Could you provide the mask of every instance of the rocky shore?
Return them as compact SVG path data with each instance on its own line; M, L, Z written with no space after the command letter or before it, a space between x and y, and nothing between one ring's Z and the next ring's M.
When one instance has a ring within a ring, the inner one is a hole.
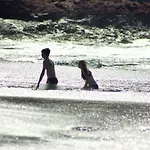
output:
M145 26L149 28L150 26L150 2L147 1L149 0L138 0L140 1L134 0L31 0L1 0L0 3L0 16L1 18L26 20L26 21L33 20L37 21L50 20L54 21L58 20L62 18L66 18L74 20L78 20L78 23L103 28L111 25L117 28L120 28L132 26L135 27L139 25Z

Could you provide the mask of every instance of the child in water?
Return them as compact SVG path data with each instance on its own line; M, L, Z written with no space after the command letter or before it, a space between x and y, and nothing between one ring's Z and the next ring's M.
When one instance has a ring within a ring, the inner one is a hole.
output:
M98 86L94 79L91 71L87 68L87 64L86 61L82 60L80 62L79 60L78 66L81 70L81 77L85 80L85 84L83 88L84 89L90 89L88 90L93 89L98 89Z
M36 87L36 89L38 89L41 81L42 80L46 70L47 73L47 82L45 83L48 83L49 87L56 87L56 86L58 82L58 80L55 73L55 68L54 63L50 58L49 60L50 49L48 48L46 48L42 50L41 53L42 57L44 58L42 71L40 75L40 77L38 83Z

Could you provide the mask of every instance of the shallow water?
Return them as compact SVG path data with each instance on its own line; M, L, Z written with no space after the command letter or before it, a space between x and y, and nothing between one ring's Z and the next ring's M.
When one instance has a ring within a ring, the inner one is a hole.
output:
M20 62L3 62L0 66L1 71L0 76L1 83L0 92L0 116L1 120L0 125L0 146L2 150L14 150L35 149L39 148L45 150L51 149L55 150L62 149L80 149L84 150L99 149L110 150L114 148L118 150L124 149L147 150L149 149L150 130L149 126L150 120L150 103L149 99L150 95L149 90L149 71L136 71L113 68L115 69L109 69L105 68L97 69L92 68L92 71L97 82L100 88L99 90L87 91L81 89L84 83L80 77L80 71L77 67L63 66L56 66L59 82L57 90L44 90L46 79L45 77L40 86L39 90L34 90L36 84L39 76L41 65L40 63Z
M87 60L89 66L96 68L104 67L115 68L138 70L141 69L149 69L150 65L149 64L149 49L150 43L148 39L144 39L133 41L134 42L129 44L111 45L102 45L101 43L98 45L85 45L87 44L83 45L73 43L70 41L67 42L65 41L61 43L56 42L47 40L49 39L39 39L33 40L29 39L23 40L16 40L16 41L8 39L2 40L0 42L0 51L1 49L0 57L0 61L3 62L31 62L35 63L39 62L42 63L42 60L40 55L41 53L41 49L47 47L51 49L51 58L56 64L66 66L74 66L76 67L79 60L83 59Z
M150 104L127 103L113 102L89 101L63 100L42 99L34 98L8 97L2 97L0 104L0 112L1 121L0 125L3 130L0 131L1 145L1 150L12 149L34 149L38 148L46 150L50 148L53 149L98 149L112 149L112 147L116 149L143 149L148 150L149 148L150 129L149 126L150 121L149 116L149 108Z
M34 40L32 39L16 40L4 39L0 41L0 116L1 120L0 125L0 150L10 150L39 149L46 150L51 149L55 150L64 149L91 150L95 149L110 150L114 149L119 150L126 149L141 150L149 150L150 140L150 129L149 125L150 121L149 115L150 97L150 77L149 48L150 44L148 39L144 39L133 41L133 43L127 44L106 45L101 43L95 44L86 43L83 45L71 41L58 43L53 41L49 41L46 37ZM45 90L46 76L42 81L38 90L35 89L42 67L42 60L40 54L41 48L49 47L51 50L51 59L56 63L56 73L59 80L58 89L54 90ZM77 66L78 61L82 59L87 60L89 67L93 74L95 79L99 86L99 90L86 91L81 89L85 83L81 78L80 70Z

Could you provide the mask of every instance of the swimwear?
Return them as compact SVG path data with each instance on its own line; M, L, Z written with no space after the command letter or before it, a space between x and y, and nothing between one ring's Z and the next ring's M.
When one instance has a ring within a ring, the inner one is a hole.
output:
M55 77L53 77L49 79L48 77L46 84L47 83L54 84L58 84L58 79Z
M95 85L91 85L91 88L94 89L99 89L98 85L96 83Z
M98 85L96 84L88 86L92 88L90 89L99 89ZM81 73L81 77L85 80L85 77L83 73ZM88 76L91 76L92 74L90 70L88 73Z
M85 81L85 76L82 72L81 75L81 76ZM92 74L90 70L88 76L90 76Z

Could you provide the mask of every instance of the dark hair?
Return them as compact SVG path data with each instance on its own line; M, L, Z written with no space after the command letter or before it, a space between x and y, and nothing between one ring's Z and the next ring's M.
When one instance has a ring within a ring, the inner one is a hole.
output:
M50 49L49 48L45 48L44 50L43 48L41 52L46 54L48 57L50 53Z

